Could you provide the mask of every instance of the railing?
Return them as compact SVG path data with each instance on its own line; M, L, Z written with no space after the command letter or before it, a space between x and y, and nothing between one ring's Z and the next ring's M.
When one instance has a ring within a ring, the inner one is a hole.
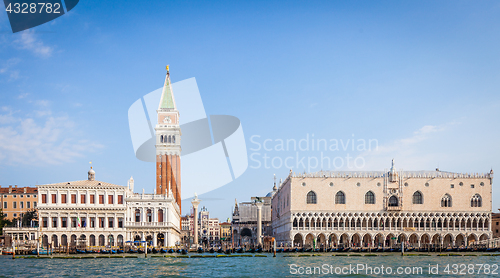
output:
M164 227L173 226L171 222L127 222L126 225L126 227Z
M323 177L338 178L383 178L388 175L388 171L360 171L356 172L352 171L318 171L320 172L308 173L303 173L293 172L291 177L325 178ZM397 171L401 178L469 178L492 178L494 173L456 173L436 171Z
M387 211L398 211L402 210L402 206L387 206Z
M127 197L126 199L131 200L135 200L139 199L141 200L145 199L164 200L173 200L173 198L165 194L142 194L136 193L136 194L128 196Z
M302 227L298 226L291 229L296 230L338 230L336 231L345 230L362 230L385 231L397 231L404 230L410 228L415 230L412 231L458 231L462 232L479 231L485 232L490 231L486 228L467 228L461 227L463 228L450 229L435 227L393 227L395 226L387 227L366 227L368 226L360 227L344 227L340 226L334 227Z
M38 231L38 228L36 227L4 227L3 229L4 233L11 232L34 232Z

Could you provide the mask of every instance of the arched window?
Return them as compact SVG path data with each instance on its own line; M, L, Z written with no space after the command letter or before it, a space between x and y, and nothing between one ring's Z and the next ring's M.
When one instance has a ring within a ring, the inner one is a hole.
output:
M317 202L316 193L312 191L311 191L307 193L307 204L316 204Z
M147 222L152 222L152 213L151 209L148 209L147 212L147 216L146 214L147 220Z
M171 136L168 136L168 143L171 143Z
M365 195L365 204L375 204L375 196L373 192L372 191L368 191Z
M160 138L160 142L163 143L163 135L161 135Z
M164 214L163 209L159 209L158 212L158 222L164 222Z
M413 204L423 204L423 196L421 192L420 191L416 191L413 195Z
M445 194L441 200L441 207L452 207L452 199L450 195L449 194Z
M135 212L135 222L140 222L141 214L139 209L136 209Z
M345 194L341 191L338 191L336 194L335 199L335 203L338 204L345 204L346 202L345 198Z
M393 197L392 195L389 199L388 206L393 207L397 207L399 203L398 200L398 198L397 197L393 195Z
M172 143L175 143L175 136L176 135L172 136Z
M471 207L482 207L482 197L478 194L476 194L472 197L471 202Z

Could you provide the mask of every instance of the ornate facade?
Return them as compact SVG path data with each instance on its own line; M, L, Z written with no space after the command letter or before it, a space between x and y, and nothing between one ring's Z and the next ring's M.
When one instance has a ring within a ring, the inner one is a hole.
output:
M126 239L125 219L126 215L126 206L125 199L129 192L126 187L95 180L95 170L90 169L87 180L42 185L38 185L38 201L39 223L44 247L50 242L53 246L81 245L86 246L122 246Z
M485 174L463 174L439 171L395 171L394 163L389 171L377 172L320 172L308 174L295 174L291 172L274 195L272 201L272 221L273 233L279 243L288 245L337 247L346 246L375 247L379 246L386 247L405 242L411 246L420 247L432 244L446 246L465 246L472 242L491 238L491 197L493 171Z
M126 221L127 238L133 241L148 241L154 246L166 246L171 247L180 244L180 208L177 204L171 190L168 194L131 194L126 198L127 206L127 223Z
M257 245L258 241L257 237L258 233L258 209L255 203L258 201L263 203L261 210L262 218L262 228L261 235L271 235L272 232L271 227L271 198L274 191L269 193L264 197L252 197L250 202L242 202L238 204L235 200L235 206L232 217L232 238L233 246L237 247L238 246Z

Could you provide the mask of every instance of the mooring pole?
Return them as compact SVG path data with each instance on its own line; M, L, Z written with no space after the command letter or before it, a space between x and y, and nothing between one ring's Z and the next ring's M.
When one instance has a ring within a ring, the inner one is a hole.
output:
M273 257L276 257L276 241L273 237L273 244L274 252L272 253L274 253Z

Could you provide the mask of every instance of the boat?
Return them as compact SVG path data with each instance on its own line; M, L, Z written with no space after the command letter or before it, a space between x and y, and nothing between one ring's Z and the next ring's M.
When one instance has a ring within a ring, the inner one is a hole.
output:
M38 250L38 255L48 255L47 250L48 249L42 248ZM11 251L3 251L3 255L11 255L14 253ZM35 249L36 250L32 250L32 254L35 255L37 255L37 250ZM48 252L51 253L53 252Z

